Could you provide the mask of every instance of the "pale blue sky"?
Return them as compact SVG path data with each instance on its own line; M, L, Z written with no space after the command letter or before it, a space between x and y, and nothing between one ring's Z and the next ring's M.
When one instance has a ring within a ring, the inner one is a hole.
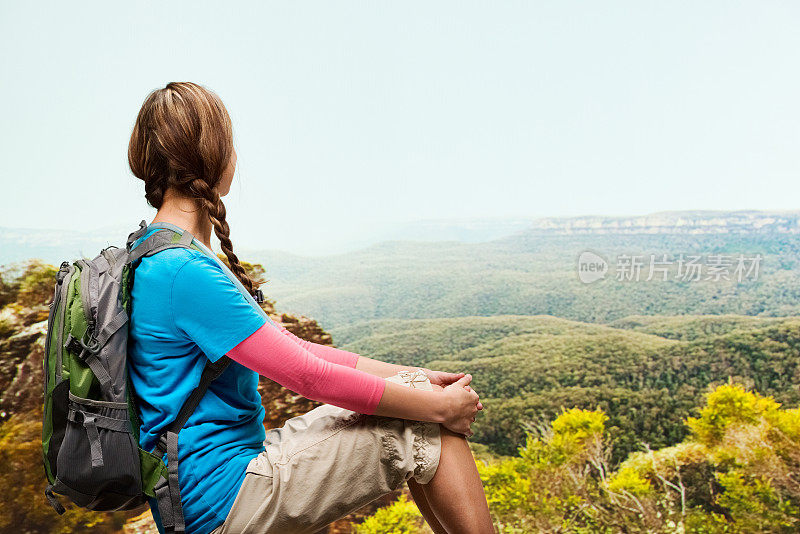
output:
M422 218L644 214L667 209L796 209L800 191L800 2L658 2L638 1L401 2L2 2L0 9L0 102L0 178L3 188L0 226L81 228L95 223L133 225L156 212L145 204L142 185L127 168L126 150L132 124L146 93L171 81L196 81L219 93L232 116L240 165L230 194L225 198L235 244L304 252L355 239L382 226ZM66 206L82 201L92 208L66 213Z

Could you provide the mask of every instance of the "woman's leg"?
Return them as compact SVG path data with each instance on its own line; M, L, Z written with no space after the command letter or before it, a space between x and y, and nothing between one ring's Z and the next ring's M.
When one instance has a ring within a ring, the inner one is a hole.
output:
M448 534L448 531L440 524L428 502L423 489L424 486L419 483L413 478L406 480L414 501L424 518L435 534Z
M481 480L467 440L463 435L455 433L440 425L442 446L439 464L433 478L426 484L418 484L412 479L408 480L410 490L418 507L435 533L494 534L495 532ZM431 511L435 517L435 522L428 519ZM442 390L441 386L433 385L434 390ZM422 493L423 498L418 499L417 493Z
M447 530L440 524L428 502L423 489L423 485L419 484L413 477L407 480L407 484L414 501L424 518L435 534L448 534ZM444 389L440 386L435 384L430 384L434 391L440 391Z
M494 534L495 532L481 480L466 438L441 426L442 451L439 465L431 481L421 486L429 504L440 523L449 533L478 534Z

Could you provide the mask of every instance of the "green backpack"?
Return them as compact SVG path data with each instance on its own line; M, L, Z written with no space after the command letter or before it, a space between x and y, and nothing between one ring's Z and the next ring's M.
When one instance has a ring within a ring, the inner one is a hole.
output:
M208 249L195 243L194 236L171 225L158 229L135 247L134 242L149 231L143 219L138 229L129 235L125 250L110 245L93 259L83 258L62 263L57 274L53 299L50 306L45 343L44 372L44 405L42 450L45 473L48 480L45 495L51 506L61 515L66 511L54 494L65 495L76 505L95 511L129 510L145 504L148 497L156 498L162 523L167 532L185 532L185 526L180 501L177 448L179 433L212 381L218 377L231 361L225 356L214 363L207 361L199 383L181 408L175 420L161 436L153 454L139 447L139 421L134 393L127 371L128 321L131 309L131 294L135 270L141 258L174 247L193 248L209 255ZM263 302L263 294L258 290L251 303Z

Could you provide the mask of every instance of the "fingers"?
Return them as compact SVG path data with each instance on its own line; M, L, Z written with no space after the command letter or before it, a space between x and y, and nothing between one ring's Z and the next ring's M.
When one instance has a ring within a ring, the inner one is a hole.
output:
M471 428L472 423L474 423L477 417L473 416L472 415L469 422L462 428L464 429L458 432L462 434L466 437L470 437L475 434L474 433Z
M479 397L477 393L469 385L465 386L465 389L470 392L474 392L476 396L477 404L477 409L482 411L483 407L483 406L479 399Z
M464 432L465 437L471 437L475 434L474 433L471 429L471 424L475 422L476 418L474 414L470 419L470 423L468 424L466 432Z
M454 432L462 434L466 436L472 436L474 433L471 428L471 426L476 420L476 416L472 415L469 419L462 419L460 424L450 428Z
M472 377L470 374L466 374L466 375L460 378L453 383L463 387L468 385L471 381Z
M478 395L476 391L470 386L468 385L464 388L469 392L470 392L474 393L476 397L475 397L477 400L478 396Z
M461 434L467 438L472 437L474 433L469 426L476 420L475 412L483 409L483 406L479 399L479 396L469 384L472 379L472 374L456 373L463 375L450 385L456 385L461 386L469 393L471 398L475 401L475 408L472 416L470 417L469 422L464 430Z
M456 373L444 372L440 372L439 377L443 384L452 384L458 379L464 376L463 372Z

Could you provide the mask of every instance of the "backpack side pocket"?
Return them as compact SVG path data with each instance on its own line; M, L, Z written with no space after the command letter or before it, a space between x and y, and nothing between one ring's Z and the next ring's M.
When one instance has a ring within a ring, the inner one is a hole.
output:
M127 403L103 401L79 397L69 392L67 423L62 444L56 462L58 481L58 492L67 494L77 505L98 511L108 511L120 509L137 499L141 499L142 481L138 447L132 435Z

